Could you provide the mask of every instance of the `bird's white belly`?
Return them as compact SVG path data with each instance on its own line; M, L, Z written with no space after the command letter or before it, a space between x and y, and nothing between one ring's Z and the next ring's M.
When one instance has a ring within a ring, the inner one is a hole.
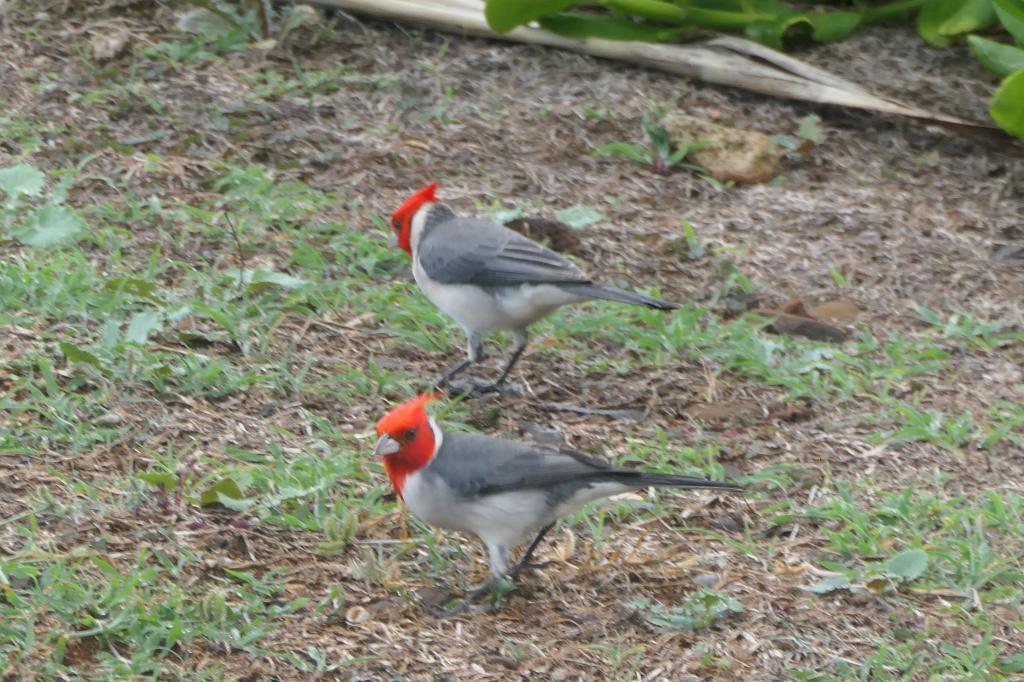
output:
M431 279L416 261L413 268L414 277L426 297L467 331L485 334L495 331L521 329L549 314L561 305L581 300L579 296L567 292L556 286L547 284L518 286L488 290L472 284L447 284Z
M534 490L515 491L486 496L471 500L459 500L450 488L433 478L428 478L419 472L414 472L407 477L403 489L404 502L418 518L432 526L472 533L478 536L489 544L511 547L526 541L538 529L547 522L549 511L544 493Z

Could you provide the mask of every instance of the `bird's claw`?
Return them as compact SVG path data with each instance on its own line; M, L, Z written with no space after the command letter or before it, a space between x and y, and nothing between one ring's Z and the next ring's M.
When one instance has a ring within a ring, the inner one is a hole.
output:
M439 618L451 618L472 611L484 611L493 610L493 604L475 610L472 605L481 597L496 590L503 596L515 587L511 584L506 584L504 580L492 579L467 593L459 604L450 608L442 608L438 606L426 606L426 610L432 615Z

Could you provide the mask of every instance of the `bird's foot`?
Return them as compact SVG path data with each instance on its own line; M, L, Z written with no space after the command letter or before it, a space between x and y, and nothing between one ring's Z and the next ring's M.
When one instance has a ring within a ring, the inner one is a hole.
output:
M462 601L453 607L449 608L433 607L428 606L427 611L432 615L439 618L449 618L457 616L472 610L473 603L482 596L488 593L497 592L499 597L503 597L514 587L504 580L492 578L466 594ZM487 610L485 606L482 610Z
M547 561L537 562L521 562L512 567L509 572L509 576L514 577L519 574L523 570L527 569L534 570L541 570L555 563L552 559Z

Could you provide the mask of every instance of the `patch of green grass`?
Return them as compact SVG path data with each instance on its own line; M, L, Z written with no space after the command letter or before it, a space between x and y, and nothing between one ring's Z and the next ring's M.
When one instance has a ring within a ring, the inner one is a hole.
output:
M0 358L0 408L9 419L0 433L0 455L30 466L39 478L0 521L10 555L0 559L0 676L29 669L44 677L229 677L231 670L190 671L193 652L243 652L320 676L370 659L335 660L322 649L269 650L268 635L300 618L333 623L344 619L347 598L340 583L308 601L288 598L282 572L210 566L209 555L178 532L183 524L252 526L301 538L317 553L349 568L345 579L404 594L394 577L399 570L416 582L470 583L470 558L481 555L477 541L437 534L410 516L411 539L365 542L361 528L397 511L379 463L371 456L372 428L356 434L346 412L359 404L393 402L421 388L425 378L403 369L404 359L461 351L463 334L408 281L408 255L385 245L386 224L367 214L371 227L333 223L332 208L349 197L315 188L272 166L228 159L215 163L196 194L157 198L120 179L92 173L93 157L85 155L70 168L12 172L0 180L4 237L17 243L0 263L0 326L17 327L10 355ZM698 363L722 382L770 386L783 396L870 409L872 414L851 413L846 424L878 430L880 443L928 442L955 454L977 445L996 454L1009 443L1021 446L1024 410L1008 401L950 416L928 402L929 387L965 355L989 353L1021 340L1020 330L961 314L920 310L925 326L911 334L881 338L864 330L842 347L767 335L758 317L725 321L697 305L670 314L598 303L565 310L537 327L530 352L604 373L656 372L667 364ZM922 481L918 490L865 489L863 482L825 481L812 506L799 501L805 465L781 463L752 472L752 505L763 495L781 498L757 510L774 525L791 524L812 535L823 566L841 576L829 599L862 589L899 611L912 608L919 591L955 591L944 616L976 637L957 642L941 631L879 633L871 659L831 666L845 678L1010 676L1013 664L1005 627L985 610L1021 602L1022 500L1016 493L946 494L943 480ZM273 413L260 442L237 446L229 434L151 431L117 412L142 405L160 412L216 411L226 405ZM254 109L267 100L395 84L392 74L363 77L346 66L307 72L297 65L241 74ZM655 428L604 455L657 470L725 478L714 440L678 443L674 435ZM663 492L581 511L564 522L598 546L638 519L677 519L687 496ZM73 102L152 120L171 115L149 84L105 66L88 72L105 83ZM170 61L178 68L245 49L245 35L188 39L142 48L135 67ZM642 611L662 625L707 627L732 608L731 595L701 592L674 605L646 602ZM25 167L63 124L0 116L0 134L21 146ZM735 533L696 528L753 561L775 559L787 540L762 536L756 525ZM592 650L622 675L634 675L651 653L625 639L601 643ZM464 431L491 407L454 399L435 403L432 412L450 428ZM757 288L730 260L719 261L719 295ZM449 87L421 115L442 125L452 122L461 94ZM138 152L137 140L104 141L139 158L145 173L159 173L171 159ZM369 348L357 358L308 341L313 335ZM704 257L702 241L685 225L681 249L693 259ZM147 532L115 534L118 518L142 518ZM274 411L283 404L301 416L281 427ZM899 565L922 551L926 560L917 575ZM729 665L704 648L693 652L710 667ZM210 112L221 131L244 118ZM84 201L76 194L94 182L104 198ZM507 353L507 336L495 335L490 352Z
M307 600L297 599L279 603L270 598L279 592L278 578L271 572L259 577L247 572L224 569L221 576L186 586L188 573L200 559L193 552L172 543L157 547L146 547L116 556L82 546L69 553L37 543L37 538L28 533L23 548L0 562L0 653L0 675L31 664L39 675L60 677L75 671L99 678L123 678L186 670L187 657L181 655L200 642L212 651L221 648L263 655L255 643L290 614L309 606Z

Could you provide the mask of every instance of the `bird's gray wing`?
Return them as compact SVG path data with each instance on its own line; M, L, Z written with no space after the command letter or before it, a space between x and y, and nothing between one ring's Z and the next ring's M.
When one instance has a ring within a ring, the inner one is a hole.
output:
M547 490L566 483L576 483L583 485L595 477L602 477L615 470L606 461L569 450L562 450L475 434L445 432L441 449L429 465L430 473L438 475L460 496L470 498L512 491L534 489Z
M427 275L433 280L449 284L473 284L481 286L512 286L528 284L586 283L590 279L575 266L560 255L507 228L483 220L468 218L454 218L431 228L424 236L417 252L417 260Z

